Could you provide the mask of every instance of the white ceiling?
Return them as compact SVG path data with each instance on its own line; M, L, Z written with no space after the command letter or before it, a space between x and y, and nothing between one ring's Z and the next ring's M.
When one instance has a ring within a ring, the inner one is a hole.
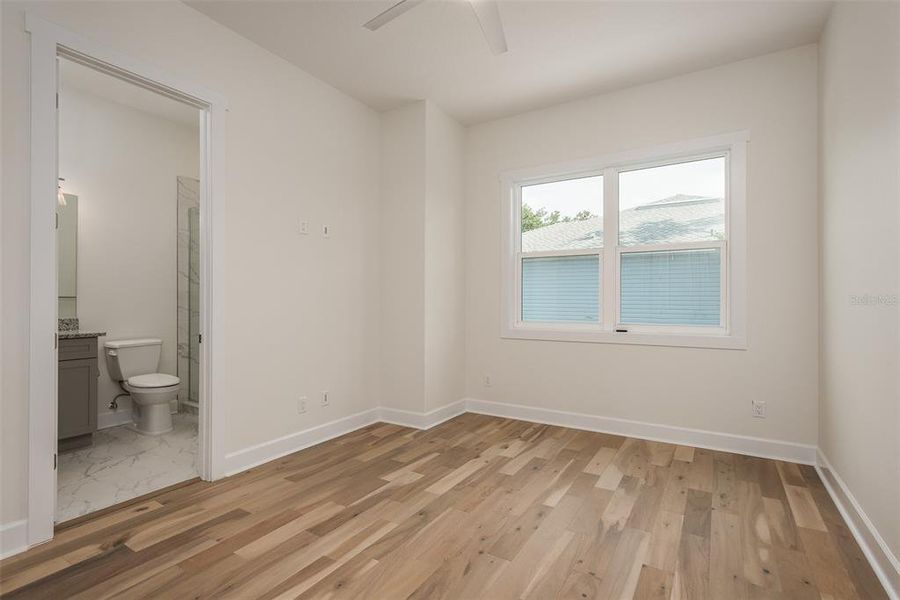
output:
M169 98L147 89L66 59L60 59L60 86L63 93L68 89L74 89L149 113L155 116L199 130L199 109Z
M500 0L500 11L509 46L508 53L496 56L489 51L471 6L464 0L427 0L375 32L363 28L362 24L393 4L397 0L245 0L225 1L191 0L188 5L379 111L389 109L413 100L429 98L466 125L607 91L676 75L817 41L832 4L818 1L621 2Z

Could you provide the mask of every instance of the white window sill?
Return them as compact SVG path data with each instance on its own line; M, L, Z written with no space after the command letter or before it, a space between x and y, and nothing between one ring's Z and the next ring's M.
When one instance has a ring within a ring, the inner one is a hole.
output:
M520 326L504 328L501 334L501 338L567 342L620 344L736 350L747 350L747 341L745 336L722 334L712 334L645 332L614 332L606 330L593 330L581 328Z

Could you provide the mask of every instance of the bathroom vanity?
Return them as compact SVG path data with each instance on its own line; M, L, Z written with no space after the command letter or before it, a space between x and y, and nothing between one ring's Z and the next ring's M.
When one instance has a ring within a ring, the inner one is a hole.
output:
M92 445L93 433L97 429L99 360L98 351L98 338L107 334L105 332L81 330L77 313L77 275L78 197L71 194L61 194L57 208L58 290L58 379L57 426L58 450L62 451Z
M58 383L57 424L58 450L62 451L90 445L97 426L98 364L98 338L106 333L80 331L77 315L77 274L78 198L71 194L62 194L57 208L58 290Z
M88 332L71 331L59 333L58 360L58 450L62 451L91 445L94 431L97 427L97 396L99 371L98 364L98 337L103 334L99 332Z

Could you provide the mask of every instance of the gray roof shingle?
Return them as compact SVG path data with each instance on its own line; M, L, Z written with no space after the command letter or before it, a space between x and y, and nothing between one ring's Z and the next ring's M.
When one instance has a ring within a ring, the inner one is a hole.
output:
M724 239L724 199L679 194L674 196L622 211L620 215L620 240L622 245L645 245L667 243L676 243ZM522 233L522 252L595 248L603 245L603 217L596 217L580 221L561 222Z

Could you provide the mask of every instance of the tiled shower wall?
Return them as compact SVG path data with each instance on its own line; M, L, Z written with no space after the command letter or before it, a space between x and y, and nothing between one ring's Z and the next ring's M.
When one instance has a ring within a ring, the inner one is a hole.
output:
M177 375L182 380L178 398L180 411L194 411L194 407L184 404L185 401L196 403L199 401L199 350L198 346L199 304L199 181L192 178L178 176L177 181L177 245L177 266L178 270L177 293L177 346L178 350Z

